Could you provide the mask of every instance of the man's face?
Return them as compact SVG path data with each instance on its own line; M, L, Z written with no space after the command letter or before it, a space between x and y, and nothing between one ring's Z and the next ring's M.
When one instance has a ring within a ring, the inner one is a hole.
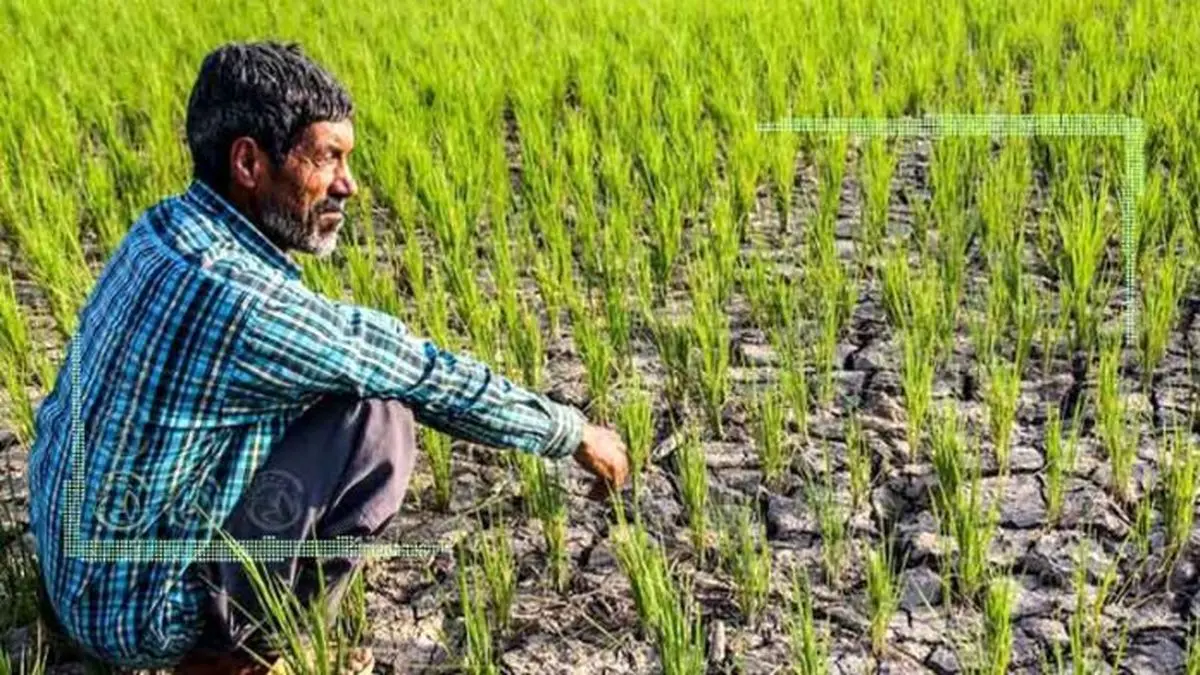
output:
M300 139L286 157L283 166L276 169L268 165L268 178L256 193L261 228L285 250L294 249L324 257L334 250L338 232L343 224L345 202L358 190L348 168L348 157L355 143L352 122L346 120L338 122L317 122L306 128Z

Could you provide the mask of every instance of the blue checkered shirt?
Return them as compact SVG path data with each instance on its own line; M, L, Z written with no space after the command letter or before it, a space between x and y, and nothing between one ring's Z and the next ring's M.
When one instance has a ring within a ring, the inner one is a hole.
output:
M135 222L101 274L79 316L79 325L52 390L37 409L35 438L28 464L31 521L40 566L53 608L68 634L97 658L126 667L157 667L174 662L197 641L207 589L188 568L211 541L221 542L211 524L224 521L286 427L322 395L337 393L402 400L423 424L468 441L559 458L571 453L581 442L583 414L519 386L470 357L451 353L412 333L394 316L319 295L303 286L299 267L238 211L202 182L194 181L187 191L153 205ZM130 540L158 540L187 545L169 555L134 557L88 551ZM71 362L78 366L78 387L72 386ZM77 405L79 427L73 427L72 405Z

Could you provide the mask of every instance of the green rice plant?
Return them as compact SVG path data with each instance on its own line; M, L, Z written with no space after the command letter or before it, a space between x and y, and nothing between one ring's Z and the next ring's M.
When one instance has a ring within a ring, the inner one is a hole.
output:
M836 587L840 585L847 555L847 521L849 515L839 501L833 483L832 470L829 464L827 447L824 476L820 483L811 479L805 486L806 501L816 514L821 538L822 559L828 583Z
M1061 414L1057 406L1048 406L1044 434L1046 470L1047 519L1051 523L1057 522L1062 513L1064 493L1064 477L1075 469L1081 425L1078 420L1083 406L1076 405L1070 436L1064 447Z
M791 607L785 619L789 635L789 648L792 664L792 672L796 675L826 675L829 671L829 658L828 635L819 634L814 623L813 603L807 571L799 571L798 566L793 566L791 574L792 579L790 603Z
M492 630L487 617L487 604L488 594L484 592L485 582L481 577L479 568L468 563L465 555L461 555L456 577L459 594L459 602L463 617L466 639L466 648L459 665L464 671L473 675L497 675L500 671L497 662L497 657Z
M617 417L618 428L627 445L631 468L630 474L635 502L640 499L644 481L644 472L649 463L654 431L652 415L652 401L650 392L641 388L636 388L626 396L619 410Z
M552 586L560 592L565 589L569 578L569 562L566 550L566 536L567 514L565 497L556 472L548 469L546 460L539 456L522 453L514 453L513 458L517 465L521 483L522 494L527 512L540 521L544 541L547 551L547 560Z
M955 505L955 500L964 477L964 464L966 456L965 428L953 405L945 405L939 407L935 422L931 429L930 440L931 459L938 482L933 497L941 513L949 513Z
M0 276L0 355L4 358L18 359L31 352L31 343L28 329L17 298L15 283L10 271L6 270Z
M1021 380L1018 364L999 357L993 357L987 361L984 394L997 462L1003 471L1007 472L1011 437L1016 415L1021 386Z
M1166 526L1168 558L1173 560L1182 553L1192 533L1197 501L1200 497L1200 453L1183 427L1177 423L1171 432L1167 432L1159 463L1161 471L1160 509Z
M707 548L708 536L708 521L709 493L707 464L703 447L700 441L698 430L689 424L682 432L682 440L676 451L676 463L680 485L680 492L687 516L694 546L699 557L703 558Z
M798 134L774 134L768 141L771 160L768 165L773 190L772 194L775 208L780 220L780 228L783 233L788 230L796 167L796 161L799 144Z
M632 320L631 313L627 304L627 289L623 279L619 282L612 282L603 289L603 304L606 321L608 342L611 346L614 361L627 366L632 362L632 351L631 334Z
M0 503L0 544L5 547L6 554L0 558L0 631L6 632L34 621L38 613L37 590L38 567L34 552L20 541L22 533L18 524L17 514L12 501ZM12 490L15 486L9 484L7 489Z
M900 330L899 337L903 358L902 364L901 383L906 413L906 436L910 458L916 458L918 451L919 443L932 397L934 366L932 355L934 340L930 334L916 328Z
M1097 378L1097 418L1100 438L1111 464L1111 478L1110 489L1115 499L1123 503L1130 503L1133 462L1136 455L1136 443L1126 402L1119 392L1119 367L1121 352L1120 337L1115 335L1105 336L1103 341Z
M693 295L693 303L706 297L718 308L723 308L731 297L740 255L740 248L743 238L742 231L745 220L743 216L730 213L731 205L724 188L719 189L711 205L711 218L708 224L707 237L701 240L696 256L689 272L689 285ZM698 283L697 275L703 280Z
M990 506L984 503L982 492L981 471L978 447L962 453L957 470L961 472L956 489L951 492L941 489L932 503L934 515L943 534L954 541L956 548L953 570L955 586L963 598L975 598L989 575L987 556L999 519L999 499L994 499Z
M653 211L651 244L650 249L650 269L653 275L654 286L657 298L660 302L665 299L675 265L681 253L683 244L683 218L680 191L671 184L664 181L660 189L655 195L655 207Z
M805 351L802 346L791 344L781 344L777 343L777 349L781 356L780 387L787 399L802 442L807 442L809 438L809 415L812 399L806 370Z
M450 437L432 428L425 426L420 426L420 444L429 460L434 486L434 507L440 511L446 511L449 507L451 500L451 488L453 461Z
M698 395L703 403L709 426L718 437L723 437L722 413L732 385L730 370L731 338L728 315L708 296L706 301L702 301L694 307L692 343L697 349L696 365L698 372L697 383Z
M739 268L739 277L740 287L748 302L754 322L765 331L777 325L780 317L776 303L775 284L770 263L761 250L755 249L749 256L749 260Z
M858 289L858 280L839 259L834 246L833 234L831 230L826 237L817 238L810 246L810 265L806 270L805 282L812 293L815 305L817 333L813 349L814 362L820 377L817 390L817 400L824 406L832 402L837 345L846 327L857 299Z
M611 390L616 377L616 355L613 346L601 327L592 317L581 312L576 314L573 321L575 341L586 369L588 393L590 397L589 410L598 421L605 423L609 421L611 413Z
M860 165L861 169L865 203L862 212L862 222L863 230L862 243L867 250L873 254L880 251L887 237L887 219L890 194L890 185L898 163L898 156L887 148L885 138L873 137L866 142L864 154Z
M888 248L884 258L881 274L884 308L890 323L894 329L903 329L911 326L913 319L913 283L907 249L902 246L893 246Z
M366 201L358 202L354 208L357 213L356 224L363 234L364 244L360 246L347 246L344 253L352 300L358 303L398 317L402 314L401 304L394 273L380 274L376 261L381 257L385 257L389 270L391 266L391 252L397 249L386 234L382 252L376 244L376 235L372 221L370 198L366 196ZM365 195L369 195L369 191L364 191Z
M1070 658L1074 675L1084 675L1092 672L1105 661L1101 648L1104 633L1101 621L1104 608L1117 573L1117 560L1108 567L1093 596L1089 598L1087 562L1089 545L1086 539L1082 539L1076 551L1076 561L1073 575L1074 607L1067 623Z
M516 590L516 571L511 539L511 533L501 518L494 518L492 526L485 532L481 533L478 551L479 555L479 563L489 595L494 625L499 632L506 632L511 624L511 609Z
M1189 276L1190 269L1176 252L1178 242L1172 241L1164 255L1144 258L1140 275L1142 307L1138 324L1140 329L1138 346L1142 372L1142 385L1148 392L1155 371L1165 355L1170 332L1178 317L1181 298L1190 281Z
M893 543L888 537L868 550L865 568L866 576L866 587L870 622L870 634L873 653L877 656L882 655L886 645L888 628L898 607L903 584L902 574L898 569L892 553Z
M1098 335L1100 317L1098 308L1104 306L1099 279L1103 257L1114 229L1112 219L1105 215L1103 200L1092 199L1086 192L1087 188L1081 184L1077 192L1070 193L1056 218L1057 232L1062 246L1055 260L1061 286L1063 306L1071 313L1075 330L1071 342L1073 352L1088 351ZM1103 178L1101 195L1107 195L1107 178Z
M10 417L14 427L14 432L20 444L27 446L33 442L35 428L35 407L29 393L30 378L25 366L14 357L2 356L0 360L0 387L8 396L10 403Z
M545 348L543 335L538 317L525 301L521 300L518 312L517 324L509 330L509 338L512 342L517 364L525 384L535 390L540 390L543 382L545 359Z
M358 648L362 625L356 621L345 622L338 619L339 612L348 601L362 603L364 599L361 593L347 592L340 598L331 595L326 583L323 564L315 564L312 569L316 582L314 597L302 600L280 579L271 573L267 565L250 557L246 550L223 529L218 529L217 534L242 568L265 615L262 627L269 649L278 655L285 671L299 675L329 675L346 670L352 649ZM262 655L251 652L251 656L264 667L272 664ZM350 609L361 618L364 609L361 605ZM342 581L352 590L355 583L353 577ZM346 625L358 626L347 634ZM361 566L352 574L361 575Z
M861 424L856 413L852 413L847 417L845 428L848 470L852 509L856 510L865 503L871 487L872 477L872 464L871 451L867 444L863 433Z
M754 435L764 482L772 486L778 486L790 467L796 448L787 442L784 425L785 421L784 397L781 391L773 387L758 395L754 405Z
M37 641L33 647L24 646L20 654L15 655L15 659L4 649L0 647L0 675L43 675L47 672L50 653L50 647L42 642L42 636L39 631L37 635Z
M665 388L668 401L679 407L686 404L690 390L690 375L693 365L693 332L687 321L661 318L652 323L653 338L666 373L666 381Z
M983 605L984 635L982 664L986 664L983 671L991 675L1003 675L1008 672L1008 667L1011 660L1013 639L1012 616L1016 600L1016 587L1011 578L1001 577L991 581L988 586Z
M617 522L611 532L618 561L630 582L635 603L643 629L653 637L656 643L663 672L682 675L704 672L705 658L705 635L696 605L687 592L683 592L677 587L663 547L649 536L638 517L631 525L626 518L620 499L613 501Z
M733 579L736 601L748 624L755 624L765 606L770 588L771 562L771 551L766 535L765 528L748 505L742 505L734 509L734 514L727 516L720 533L719 547L722 564Z
M433 342L444 348L451 348L458 342L450 329L449 301L442 279L442 275L436 265L429 270L429 285L425 303L421 310L421 317L425 331Z
M1136 560L1140 562L1145 560L1149 553L1150 547L1150 538L1154 517L1154 505L1151 499L1142 499L1137 501L1133 508L1132 526L1128 538L1132 540L1134 549L1137 553Z

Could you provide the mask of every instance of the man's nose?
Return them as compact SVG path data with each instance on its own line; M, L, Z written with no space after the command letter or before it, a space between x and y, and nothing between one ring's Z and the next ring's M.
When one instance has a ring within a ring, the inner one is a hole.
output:
M357 193L357 185L348 167L341 170L330 187L329 192L334 196L345 199L351 197Z

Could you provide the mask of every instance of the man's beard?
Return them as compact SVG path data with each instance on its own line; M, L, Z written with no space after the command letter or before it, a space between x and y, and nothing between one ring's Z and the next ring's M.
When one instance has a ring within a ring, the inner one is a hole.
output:
M344 200L327 198L317 202L303 218L298 217L294 212L273 198L268 198L260 210L263 230L286 251L293 249L313 254L322 258L330 254L335 248L341 223L326 233L320 232L320 218L327 213L344 214Z

